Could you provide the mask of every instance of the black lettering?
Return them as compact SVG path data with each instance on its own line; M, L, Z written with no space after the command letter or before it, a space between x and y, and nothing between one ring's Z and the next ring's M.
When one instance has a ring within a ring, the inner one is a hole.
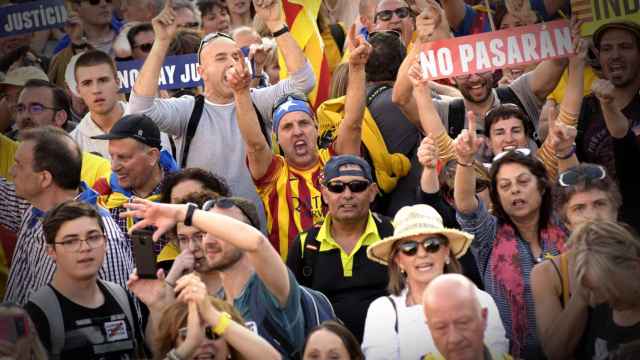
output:
M605 17L608 18L621 16L622 14L620 3L620 0L604 0L605 2ZM613 15L610 13L610 9L612 10L614 14Z
M625 14L630 14L638 12L640 9L640 0L625 0L624 2L624 6Z

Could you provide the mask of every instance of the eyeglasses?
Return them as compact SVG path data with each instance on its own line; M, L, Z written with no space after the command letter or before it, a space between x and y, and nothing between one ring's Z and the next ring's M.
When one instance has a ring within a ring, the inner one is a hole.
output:
M59 108L51 107L46 106L40 103L29 103L28 105L22 104L16 104L15 109L16 113L21 114L28 111L31 114L38 114L43 112L46 110L50 110L57 111L61 110Z
M412 240L404 242L398 245L399 251L408 256L414 256L417 254L419 245L421 245L427 253L437 253L440 249L441 246L446 245L447 242L448 241L440 237L429 237L420 241Z
M209 200L203 204L202 209L204 211L208 211L215 206L224 209L229 209L234 207L240 210L245 217L249 220L249 224L256 228L260 229L260 225L255 220L254 222L254 217L249 215L243 207L238 205L232 198L224 197L220 197Z
M225 33L221 32L214 32L207 34L201 41L197 53L198 63L201 63L201 59L200 56L201 52L206 44L216 39L217 38L221 37L234 41L232 37L229 35Z
M142 51L146 53L149 53L152 47L153 43L144 43L142 44L136 45L132 48L138 48Z
M180 26L184 28L195 29L199 28L200 25L199 22L189 22L182 25Z
M582 165L579 169L571 169L564 172L560 174L558 180L560 185L564 187L573 186L578 184L582 180L591 181L604 179L606 176L606 171L604 167L600 165L590 164L586 165Z
M178 234L177 239L181 247L186 247L188 246L190 242L199 245L201 244L206 234L207 233L201 232L197 232L190 236L186 235L179 235Z
M360 193L366 190L370 186L370 182L362 180L355 180L350 182L346 183L339 181L329 182L325 185L330 192L335 193L342 193L348 187L352 193Z
M85 0L86 3L87 1L90 5L95 6L100 4L101 2L101 0ZM104 0L106 4L111 4L112 2L112 0ZM82 0L78 2L83 2Z
M209 326L204 329L205 337L210 340L217 340L221 337L220 336L214 332L213 331L210 326ZM183 342L186 339L187 335L187 327L183 327L178 330L178 334Z
M54 242L54 244L62 246L65 250L70 251L79 251L81 248L81 243L85 242L90 249L94 249L102 245L106 238L104 234L93 234L88 236L84 239L77 237L70 239L58 242Z
M517 148L505 151L504 151L494 156L492 160L493 163L497 162L509 153L514 152L526 157L531 155L531 150L528 148Z
M392 19L394 13L398 18L403 19L407 17L411 14L411 11L409 7L401 7L394 10L384 10L377 13L376 14L374 20L388 21Z

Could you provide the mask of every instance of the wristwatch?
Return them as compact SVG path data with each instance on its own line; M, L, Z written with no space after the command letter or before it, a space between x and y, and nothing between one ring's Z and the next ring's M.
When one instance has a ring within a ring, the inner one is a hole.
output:
M188 203L186 204L188 208L185 217L184 222L183 222L185 226L192 226L192 221L195 210L199 208L196 204L192 203Z

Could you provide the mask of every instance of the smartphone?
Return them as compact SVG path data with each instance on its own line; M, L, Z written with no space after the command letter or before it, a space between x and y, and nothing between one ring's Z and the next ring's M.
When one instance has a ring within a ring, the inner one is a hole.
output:
M243 54L246 65L250 70L250 74L252 77L255 73L255 61L253 60L250 61L249 58L250 47L242 47L241 50Z
M0 341L4 341L15 344L17 340L28 335L28 326L27 317L23 314L15 314L13 315L6 315L0 316Z
M153 279L157 278L156 271L156 257L153 251L153 243L152 236L153 232L149 230L137 230L132 232L131 237L133 245L133 253L138 277L148 279Z

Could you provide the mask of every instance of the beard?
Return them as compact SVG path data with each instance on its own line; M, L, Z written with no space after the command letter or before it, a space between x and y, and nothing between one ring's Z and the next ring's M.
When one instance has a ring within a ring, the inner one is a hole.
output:
M215 262L209 263L210 270L215 271L224 271L228 269L237 263L243 256L243 252L237 249L233 249L224 252L219 260Z

